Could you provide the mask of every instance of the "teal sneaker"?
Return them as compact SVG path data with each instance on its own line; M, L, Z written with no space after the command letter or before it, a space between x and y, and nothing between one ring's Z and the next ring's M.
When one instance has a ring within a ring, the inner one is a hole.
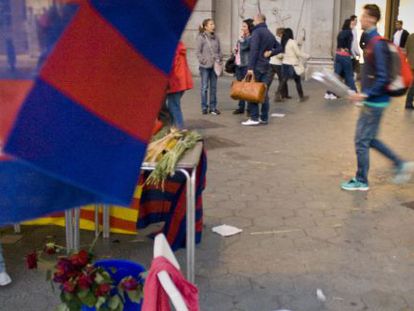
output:
M404 162L396 171L395 177L393 178L393 182L396 184L401 184L406 183L411 180L412 175L414 172L414 162Z
M350 181L342 183L340 187L344 190L351 191L365 191L369 190L369 188L368 184L356 180L356 178L352 178Z

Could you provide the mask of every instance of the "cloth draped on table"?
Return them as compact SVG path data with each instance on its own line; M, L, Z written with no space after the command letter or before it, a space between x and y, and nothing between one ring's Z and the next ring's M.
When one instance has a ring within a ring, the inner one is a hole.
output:
M184 174L178 173L166 181L164 192L161 190L152 186L144 185L140 202L136 202L139 206L139 216L137 224L137 229L144 228L153 223L166 222L162 230L168 241L171 247L174 251L180 248L185 248L186 244L186 180ZM205 151L203 151L197 168L196 177L196 209L195 213L196 217L196 243L200 243L202 231L203 223L202 193L206 185L207 159ZM134 199L133 205L136 203Z

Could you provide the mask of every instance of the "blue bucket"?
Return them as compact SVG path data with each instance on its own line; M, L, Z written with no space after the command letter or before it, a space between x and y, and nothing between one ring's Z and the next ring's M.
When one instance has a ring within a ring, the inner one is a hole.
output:
M124 277L131 276L135 278L142 284L145 281L139 275L147 270L141 265L135 262L127 260L104 259L102 260L96 261L94 265L102 268L109 273L115 282L116 286ZM129 300L126 294L125 298L124 311L140 311L141 309L142 299L140 303L134 303ZM82 311L92 311L96 310L95 307L82 306Z

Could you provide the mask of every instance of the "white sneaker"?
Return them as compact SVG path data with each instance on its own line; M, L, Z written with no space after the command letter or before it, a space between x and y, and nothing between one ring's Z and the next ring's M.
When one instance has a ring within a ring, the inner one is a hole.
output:
M414 172L414 162L406 162L402 164L401 168L398 169L395 176L393 180L394 183L398 184L402 184L407 182L411 179L412 175Z
M336 95L332 94L330 94L330 98L328 99L333 100L339 99L338 98Z
M330 95L332 94L326 93L325 92L324 99L330 99Z
M5 286L11 283L12 281L9 275L5 272L1 272L0 275L0 286Z
M255 121L251 119L246 120L248 121L241 122L242 125L249 126L255 126L260 124L260 122L259 121Z

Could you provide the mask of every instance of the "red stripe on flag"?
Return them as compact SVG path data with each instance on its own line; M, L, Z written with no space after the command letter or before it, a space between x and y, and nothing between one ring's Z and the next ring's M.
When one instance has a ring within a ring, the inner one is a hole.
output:
M34 83L30 80L0 80L0 102L1 106L0 119L0 147L5 142L10 131L13 125L20 108L24 101L27 95L31 89Z
M81 6L79 11L63 34L49 57L40 74L43 79L60 91L109 123L137 138L146 141L150 138L153 125L160 107L161 102L164 98L168 77L149 62L136 50L96 12L89 5Z
M197 0L181 0L192 10L193 10L197 2Z

